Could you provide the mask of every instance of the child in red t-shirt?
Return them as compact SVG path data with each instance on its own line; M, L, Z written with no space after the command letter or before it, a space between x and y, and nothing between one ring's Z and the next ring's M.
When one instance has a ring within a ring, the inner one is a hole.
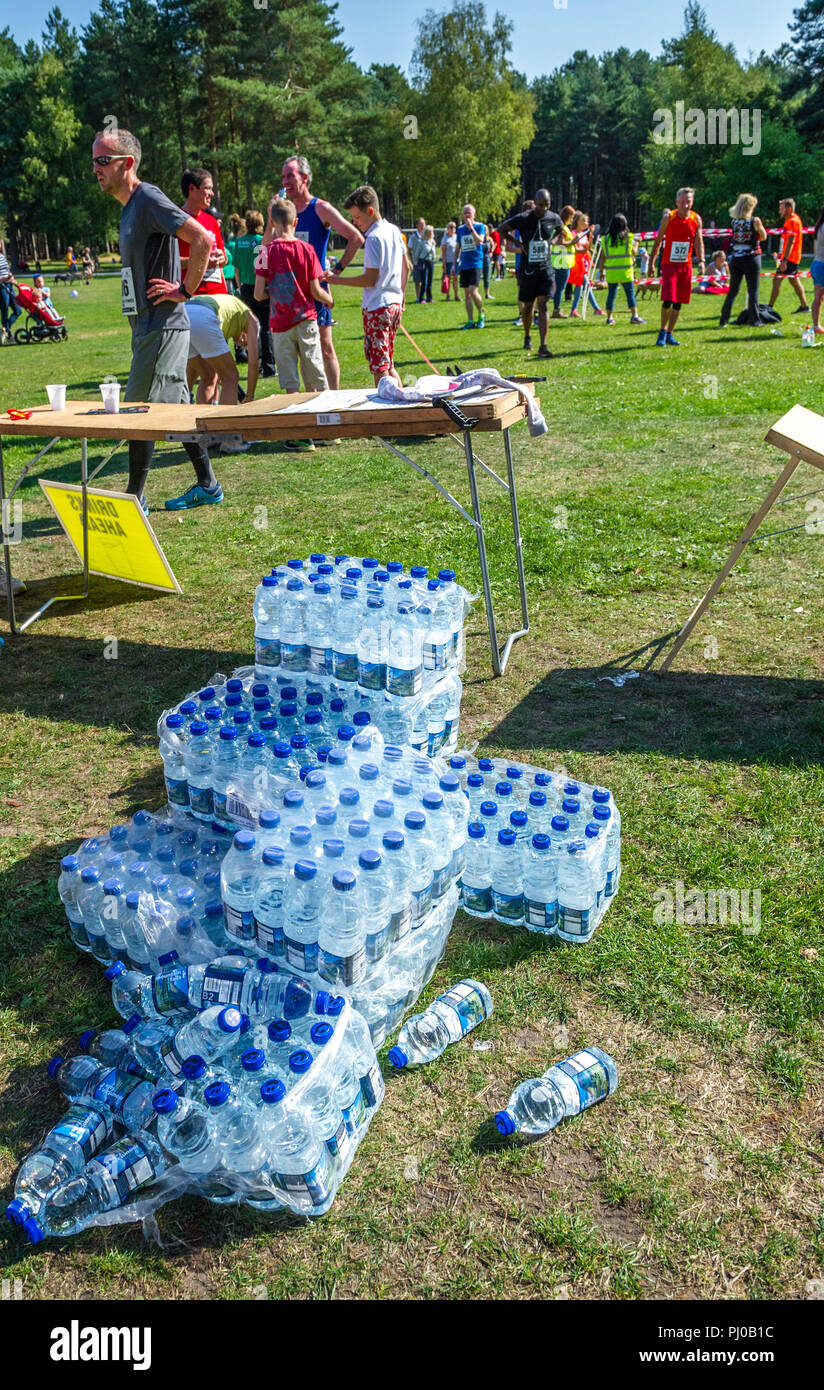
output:
M324 391L327 387L314 300L332 307L333 298L321 285L323 271L314 247L296 237L295 228L297 217L295 206L289 199L274 198L269 209L269 217L274 230L273 239L260 247L256 263L255 299L270 301L270 325L273 335L275 364L281 389L289 393L301 391L299 366L306 391Z

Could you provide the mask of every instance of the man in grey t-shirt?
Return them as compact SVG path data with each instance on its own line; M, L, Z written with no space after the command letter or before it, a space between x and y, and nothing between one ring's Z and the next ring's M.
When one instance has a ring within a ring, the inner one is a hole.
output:
M93 166L100 188L123 204L120 229L122 312L128 316L132 333L132 364L124 396L125 401L183 403L188 401L187 368L189 344L189 322L185 307L200 282L211 250L211 240L206 230L173 203L158 188L137 178L141 149L138 139L125 129L98 133L93 144ZM166 501L167 510L180 510L224 500L205 447L191 443L183 445L194 466L198 481L180 497ZM150 440L129 442L129 492L137 496L148 511L143 495L154 447ZM178 232L191 248L185 280L181 279L177 236Z

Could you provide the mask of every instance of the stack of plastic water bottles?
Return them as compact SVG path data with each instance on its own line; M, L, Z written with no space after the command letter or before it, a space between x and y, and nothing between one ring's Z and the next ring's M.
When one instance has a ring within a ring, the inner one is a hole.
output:
M614 897L620 878L621 817L610 790L573 781L564 775L501 759L475 758L458 754L450 758L450 770L459 777L469 802L469 820L462 883L462 908L470 915L523 926L529 930L580 945L591 938Z
M48 1068L71 1106L22 1166L6 1214L35 1244L48 1235L66 1236L96 1225L139 1219L187 1189L219 1205L243 1201L266 1212L284 1208L307 1217L326 1213L383 1096L383 1080L365 1022L342 996L315 995L305 981L270 971L268 962L228 957L208 965L184 966L172 958L152 977L115 963L109 970L115 1005L126 1018L122 1027L81 1036L78 1056L53 1058Z

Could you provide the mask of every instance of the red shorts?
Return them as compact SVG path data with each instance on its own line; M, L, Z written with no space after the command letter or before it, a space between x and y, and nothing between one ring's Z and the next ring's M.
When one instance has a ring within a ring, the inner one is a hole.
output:
M362 310L364 334L364 351L370 370L385 372L392 368L394 342L401 316L402 305L397 303L370 310Z
M661 268L661 300L681 304L688 304L691 298L692 288L692 265L680 265L676 266L666 265Z

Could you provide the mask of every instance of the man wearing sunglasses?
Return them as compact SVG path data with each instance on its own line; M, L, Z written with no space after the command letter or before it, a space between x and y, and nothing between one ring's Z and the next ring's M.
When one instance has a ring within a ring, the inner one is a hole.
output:
M212 240L206 229L151 184L140 181L137 175L141 157L140 140L123 128L98 133L93 144L93 170L101 189L122 204L119 238L121 258L122 312L130 319L132 360L124 401L188 403L187 371L190 327L185 305L200 283L212 249ZM194 466L197 482L180 497L165 501L169 511L222 502L224 494L213 472L208 453L202 445L188 443L183 445ZM150 441L129 441L129 493L138 496L145 511L149 509L143 495L154 447ZM181 278L177 234L190 246L185 279Z

